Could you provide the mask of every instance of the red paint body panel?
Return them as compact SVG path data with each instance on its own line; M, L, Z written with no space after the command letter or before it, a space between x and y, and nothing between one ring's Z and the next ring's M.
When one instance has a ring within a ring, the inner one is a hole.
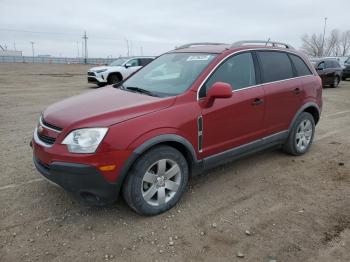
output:
M243 90L237 92L233 92L233 96L228 99L216 99L214 103L210 108L206 108L202 110L203 120L203 157L209 156L252 141L261 138L264 134L263 123L265 108L264 104L253 106L252 104L256 98L265 99L264 90L262 86Z
M265 92L266 98L266 112L264 122L264 126L266 130L266 136L279 132L287 130L293 118L301 106L302 97L304 93L302 86L302 82L301 78L295 78L295 79L267 84L264 85ZM299 94L294 93L295 88L301 89Z
M234 91L231 98L217 98L210 107L203 107L197 99L197 92L203 82L217 65L222 62L224 58L235 52L257 48L251 46L227 49L230 46L211 46L177 50L173 52L209 52L218 53L217 57L212 61L186 92L175 97L159 98L120 90L110 86L67 99L52 105L43 112L43 117L47 123L63 128L62 132L58 133L45 128L41 134L57 139L51 147L44 147L33 140L34 156L48 165L54 161L85 164L97 167L104 165L118 165L116 170L102 173L108 182L116 182L121 170L136 148L151 139L161 135L175 134L187 140L192 146L198 160L253 141L281 131L287 130L299 109L308 102L313 102L322 108L322 94L321 81L312 66L305 60L315 75L259 85L245 89ZM72 130L87 127L109 127L108 132L94 154L75 154L68 152L67 146L60 143ZM198 150L198 126L197 121L199 116L203 116L203 146L202 151ZM252 103L257 99L262 99L262 103L256 106ZM298 95L293 92L295 88L302 89Z

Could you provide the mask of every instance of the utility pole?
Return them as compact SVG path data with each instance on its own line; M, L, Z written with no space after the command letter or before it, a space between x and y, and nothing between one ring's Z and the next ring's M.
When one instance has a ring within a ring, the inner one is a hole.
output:
M127 50L127 57L131 56L130 55L129 43L128 39L124 39L126 40Z
M321 56L324 56L324 49L325 35L326 31L327 19L329 18L325 17L324 20L324 27L323 34L322 47L322 51Z
M86 32L85 30L84 35L82 38L84 39L84 46L85 54L84 63L87 64L88 53L87 50L87 40L88 38Z
M34 62L34 58L35 54L34 49L34 42L32 41L30 42L32 46L32 54L33 64Z
M76 42L77 48L77 58L79 58L79 42L78 41Z
M133 49L132 42L130 39L130 54L132 57Z
M14 50L17 51L16 46L16 42L14 41L13 45L14 43Z

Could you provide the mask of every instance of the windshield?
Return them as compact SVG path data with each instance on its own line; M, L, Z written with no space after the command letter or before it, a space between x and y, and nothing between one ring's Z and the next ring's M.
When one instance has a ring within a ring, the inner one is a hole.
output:
M128 59L120 59L122 58L118 59L109 64L109 66L122 66L122 64Z
M197 78L200 74L216 56L215 54L201 53L169 53L161 56L150 63L124 82L123 87L127 89L136 87L139 89L143 89L159 96L171 96L180 94L187 90Z

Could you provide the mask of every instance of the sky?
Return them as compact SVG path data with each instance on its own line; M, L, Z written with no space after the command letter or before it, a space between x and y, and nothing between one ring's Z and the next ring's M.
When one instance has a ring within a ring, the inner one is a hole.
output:
M129 55L158 55L170 50L177 46L190 42L217 42L232 43L236 41L250 39L269 39L289 43L297 48L301 46L301 36L305 34L322 33L324 25L324 18L327 17L326 36L333 28L341 31L350 30L349 14L350 6L349 0L327 0L275 0L253 1L217 0L213 1L203 0L143 0L124 1L116 0L55 0L0 0L0 45L12 50L15 49L23 51L23 55L32 55L32 48L30 41L34 42L35 55L47 55L67 57L77 57L82 55L82 36L86 30L88 38L88 57L118 57L127 55L127 41L129 45Z

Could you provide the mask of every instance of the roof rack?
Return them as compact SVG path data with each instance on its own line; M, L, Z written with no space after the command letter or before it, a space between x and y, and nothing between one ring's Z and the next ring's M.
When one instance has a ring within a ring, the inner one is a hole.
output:
M270 45L275 47L276 46L283 46L288 49L294 49L294 47L288 44L280 42L272 41L271 42L269 38L266 42L266 40L246 40L240 41L233 43L231 47L236 47L248 44L265 44L265 46Z
M207 42L206 42L198 42L194 43L190 43L183 45L180 46L174 49L181 49L188 48L194 46L198 46L213 45L224 45L224 43Z

